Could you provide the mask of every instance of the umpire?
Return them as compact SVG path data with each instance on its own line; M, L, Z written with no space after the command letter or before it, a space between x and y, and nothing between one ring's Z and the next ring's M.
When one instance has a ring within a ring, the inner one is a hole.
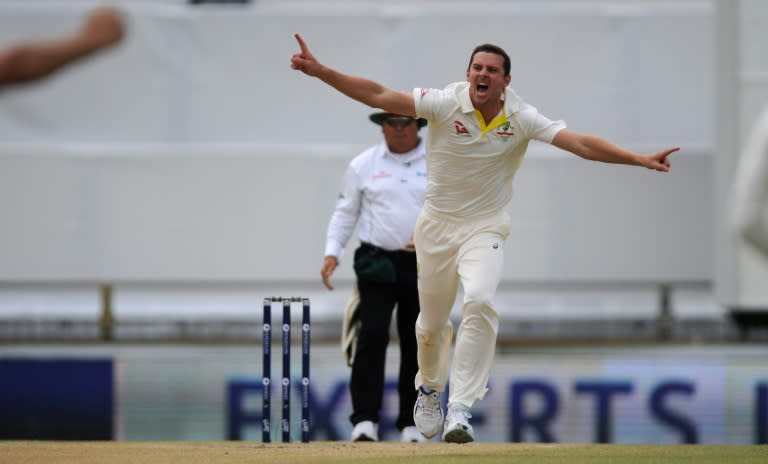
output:
M384 140L361 153L349 163L335 208L328 227L324 261L321 273L323 283L329 290L333 289L330 279L356 226L361 245L355 252L353 265L357 278L358 303L351 306L345 321L345 327L356 327L348 358L351 368L350 389L353 411L349 419L353 425L351 441L379 441L378 429L385 377L385 361L393 309L397 307L397 327L401 353L398 384L399 410L396 424L403 442L415 442L425 440L414 426L412 410L416 397L413 381L418 369L415 324L419 311L416 271L416 257L412 241L414 226L423 204L426 187L425 148L418 131L426 124L426 120L380 112L370 114L370 120L381 126Z

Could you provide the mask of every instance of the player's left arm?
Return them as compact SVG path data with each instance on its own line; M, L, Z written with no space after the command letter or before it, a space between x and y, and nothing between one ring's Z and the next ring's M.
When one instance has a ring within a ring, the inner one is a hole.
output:
M641 166L661 172L668 172L670 168L669 155L679 150L679 147L672 147L648 154L638 154L618 146L600 137L584 134L568 129L561 129L552 140L553 145L577 155L585 159L609 163L622 164Z

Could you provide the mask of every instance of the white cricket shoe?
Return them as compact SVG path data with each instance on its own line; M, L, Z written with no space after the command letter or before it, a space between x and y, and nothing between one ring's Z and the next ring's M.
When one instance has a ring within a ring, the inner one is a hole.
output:
M413 414L415 425L419 432L428 439L430 439L439 433L443 420L443 413L440 403L440 398L441 392L435 391L426 394L420 386Z
M351 441L355 442L362 441L378 441L378 425L370 421L363 421L356 424L353 429L351 435Z
M401 433L400 442L407 442L416 443L425 442L426 438L421 434L415 426L408 426L402 429Z
M453 406L449 407L442 437L445 442L456 443L467 443L475 440L473 429L468 420L472 417L467 407L462 406Z

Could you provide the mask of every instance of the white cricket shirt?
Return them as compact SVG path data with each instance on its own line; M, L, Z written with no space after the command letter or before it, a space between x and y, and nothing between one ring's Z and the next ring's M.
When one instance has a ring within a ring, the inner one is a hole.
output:
M564 121L553 121L540 114L536 108L524 102L508 86L503 111L487 127L471 103L468 82L459 82L448 85L445 89L416 88L413 93L417 117L428 119L429 129L426 142L428 182L425 205L438 212L459 217L479 217L494 214L504 208L511 199L513 191L512 181L531 139L550 143L558 131L566 127Z
M422 139L415 149L407 153L395 154L390 152L385 142L375 145L354 158L348 166L334 212L329 223L324 256L335 256L339 259L358 222L358 236L359 240L387 250L405 249L406 245L412 242L415 223L423 205L426 187L425 143Z

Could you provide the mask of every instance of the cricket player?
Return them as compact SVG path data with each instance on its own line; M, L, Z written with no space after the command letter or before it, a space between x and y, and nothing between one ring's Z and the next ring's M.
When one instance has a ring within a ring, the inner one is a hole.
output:
M520 99L510 87L510 58L499 46L484 44L473 49L466 72L466 81L451 84L443 89L415 88L412 93L395 91L369 79L347 75L320 63L313 55L300 34L295 34L300 50L291 57L291 68L319 79L349 97L372 107L393 113L427 119L430 129L426 139L427 187L424 206L415 226L414 240L418 265L418 287L421 311L416 323L419 370L415 378L415 388L419 390L413 412L416 427L428 439L441 432L445 442L464 443L474 441L470 409L485 394L495 348L499 317L494 306L495 293L502 274L504 243L509 232L510 219L504 208L512 197L512 182L530 140L544 141L588 160L639 166L662 172L670 170L669 155L679 149L675 147L643 155L624 149L601 138L567 129L564 122L551 120ZM460 282L463 286L464 298L452 364L448 365L453 329L449 317ZM450 372L450 392L445 419L439 400Z

